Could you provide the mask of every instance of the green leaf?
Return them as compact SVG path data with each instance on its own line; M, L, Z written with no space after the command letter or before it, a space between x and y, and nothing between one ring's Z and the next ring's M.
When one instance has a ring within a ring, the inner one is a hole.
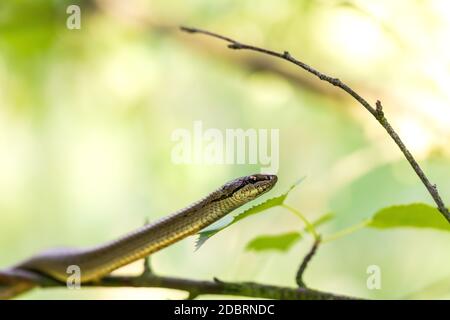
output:
M241 220L266 210L273 207L281 205L284 201L291 190L297 186L303 179L300 179L294 184L284 193L279 196L269 199L242 212L232 217L232 219L226 216L202 231L200 233L195 245L195 250L197 250L210 238L217 233L224 229Z
M271 250L286 251L290 249L293 245L302 239L301 233L297 232L288 232L283 234L275 235L265 235L259 236L250 241L246 246L246 250L260 251ZM332 219L334 216L331 212L322 216L311 224L316 227Z
M317 227L333 219L335 215L333 214L335 213L330 212L320 217L316 220L312 222L312 225L315 227Z
M301 234L298 232L289 232L285 233L276 235L265 235L259 236L250 241L246 246L246 250L251 251L263 251L267 250L286 251L290 249L301 237Z
M420 203L414 204L393 206L382 209L376 213L368 225L370 227L383 229L388 228L406 227L425 228L429 228L447 231L450 231L450 225L437 209L429 205Z

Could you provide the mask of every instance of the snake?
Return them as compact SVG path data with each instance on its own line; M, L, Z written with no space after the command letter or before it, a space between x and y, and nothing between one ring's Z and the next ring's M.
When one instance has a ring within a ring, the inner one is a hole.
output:
M107 275L113 271L137 260L142 259L187 237L195 234L222 218L234 210L257 198L271 189L277 182L277 176L268 174L255 174L231 180L198 201L152 223L143 226L117 239L93 247L82 249L72 248L52 249L44 251L6 270L5 273L19 277L30 278L34 279L40 276L48 277L57 281L66 282L71 274L68 271L69 266L77 266L80 272L79 281L83 283L97 280Z

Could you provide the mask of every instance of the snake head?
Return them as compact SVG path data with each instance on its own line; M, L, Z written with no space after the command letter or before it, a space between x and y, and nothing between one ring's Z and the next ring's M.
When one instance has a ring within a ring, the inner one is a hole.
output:
M264 193L268 191L275 185L277 181L277 175L261 174L253 174L255 175L246 176L235 179L229 182L222 187L221 191L223 196L232 197L237 201L244 203L252 200L258 197Z

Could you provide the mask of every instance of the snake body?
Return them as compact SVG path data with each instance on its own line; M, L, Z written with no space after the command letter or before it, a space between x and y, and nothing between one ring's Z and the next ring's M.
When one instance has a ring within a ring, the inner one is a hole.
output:
M89 282L100 278L108 274L112 271L139 259L143 258L199 231L246 203L258 197L272 188L278 179L275 175L256 174L235 179L227 183L197 202L155 222L144 226L116 240L89 249L54 249L43 252L11 268L9 272L20 274L29 272L46 276L59 281L66 281L69 274L67 273L68 267L74 265L80 267L80 282Z

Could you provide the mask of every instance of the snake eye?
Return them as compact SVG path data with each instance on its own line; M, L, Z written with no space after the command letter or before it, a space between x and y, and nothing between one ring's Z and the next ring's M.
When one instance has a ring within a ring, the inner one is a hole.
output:
M250 176L249 179L251 182L256 182L257 181L257 177L253 176Z

